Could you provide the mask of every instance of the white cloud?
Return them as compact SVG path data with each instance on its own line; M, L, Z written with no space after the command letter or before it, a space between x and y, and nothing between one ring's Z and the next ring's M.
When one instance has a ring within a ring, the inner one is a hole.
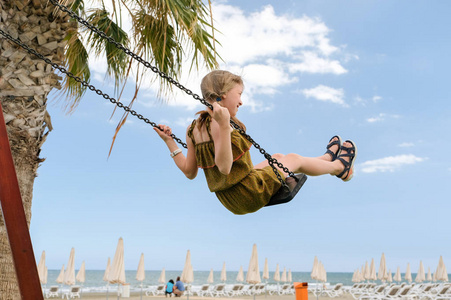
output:
M333 60L326 58L319 57L318 53L307 51L300 54L299 57L300 63L293 63L289 65L290 72L300 72L311 73L324 74L328 73L340 75L348 72L340 63L338 60Z
M394 172L402 167L406 165L412 165L421 162L425 161L427 158L418 157L412 154L405 154L403 155L391 156L379 159L364 162L359 166L364 173L387 172Z
M413 147L414 145L414 143L408 142L404 142L402 143L401 143L397 146L400 147L407 147L405 148L409 147Z
M344 98L344 90L342 89L336 89L326 86L322 85L318 85L317 87L310 89L306 89L302 90L302 93L308 98L313 98L320 101L330 102L342 105L343 106L347 106L343 98Z
M355 103L365 106L369 103L375 103L379 102L382 98L381 96L375 95L373 97L369 98L362 98L362 97L358 95L359 96L355 96L354 99Z
M258 59L283 55L289 57L293 55L297 55L301 50L313 50L324 56L328 56L338 51L338 47L331 45L327 36L331 30L318 18L312 18L305 16L298 18L287 15L276 15L274 8L270 5L264 6L261 10L248 15L242 10L237 7L225 4L213 5L213 13L215 20L215 25L221 33L217 38L221 41L222 47L221 52L226 62L242 65L254 61Z
M297 81L296 74L300 73L331 74L341 75L348 72L342 64L350 59L359 59L343 51L344 46L333 45L329 37L330 29L321 19L306 16L298 17L286 14L277 14L271 5L265 6L250 14L239 8L223 2L213 3L214 26L219 30L215 35L221 44L216 44L217 49L224 62L220 68L244 75L247 97L244 107L248 106L254 112L271 109L271 105L263 103L258 99L258 95L274 95L280 92L281 88ZM147 107L152 105L158 93L159 81L155 81L155 74L148 72L143 78L141 96L138 102L144 103ZM180 82L195 93L200 95L199 85L202 77L209 71L203 67L197 72L188 73L191 62L185 61L182 69L186 70L180 74ZM170 106L180 106L192 111L202 108L202 104L198 101L174 88L174 93L170 95L169 99L165 99ZM92 60L94 73L98 71L104 74L106 67L106 63ZM344 101L337 95L327 100L344 105ZM136 76L131 74L128 85L133 85ZM100 79L95 73L93 78ZM124 20L128 20L129 16L124 16Z
M383 98L381 97L376 95L374 96L373 96L372 100L375 102L377 102Z
M396 119L401 117L400 116L395 114L391 115L383 113L380 113L380 114L374 117L371 117L367 119L367 122L372 123L385 121L388 118Z

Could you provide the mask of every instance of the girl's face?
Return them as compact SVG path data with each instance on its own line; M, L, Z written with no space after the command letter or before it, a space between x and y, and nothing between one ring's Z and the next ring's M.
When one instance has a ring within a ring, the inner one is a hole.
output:
M235 116L237 114L239 106L243 105L242 104L241 97L243 90L243 85L239 84L236 84L230 91L223 95L221 103L222 103L222 106L228 109L231 117Z

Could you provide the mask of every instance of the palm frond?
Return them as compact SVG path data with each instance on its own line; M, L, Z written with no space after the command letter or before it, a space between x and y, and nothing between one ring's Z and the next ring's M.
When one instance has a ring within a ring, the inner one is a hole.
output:
M127 69L129 57L123 51L119 49L113 44L107 41L91 31L90 31L87 38L89 45L97 57L104 53L107 61L107 74L115 79L115 88L118 88L123 80ZM109 14L105 9L94 9L88 16L88 21L108 36L112 38L119 43L125 46L127 46L129 42L126 32L119 27L118 24L110 19Z
M199 68L199 60L202 56L205 65L209 68L216 68L218 65L216 54L220 58L216 50L215 43L217 43L213 33L216 30L213 25L213 21L207 21L208 10L202 1L182 0L164 0L167 5L170 14L170 18L174 20L175 23L179 25L180 34L178 35L184 40L189 41L192 46L192 50L194 50L192 60L192 66L195 65ZM211 30L213 34L211 34L206 30Z
M65 39L67 42L65 59L64 64L67 70L84 81L89 82L90 78L90 73L88 61L88 53L85 48L79 37L79 33L75 28L67 32ZM66 108L70 113L76 107L86 91L86 87L82 85L70 77L68 76L64 76L63 81L63 88L62 93L65 98L71 100L66 103Z

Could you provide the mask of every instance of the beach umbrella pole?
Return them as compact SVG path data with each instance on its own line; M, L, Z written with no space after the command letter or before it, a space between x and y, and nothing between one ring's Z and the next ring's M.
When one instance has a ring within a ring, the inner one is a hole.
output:
M316 288L315 286L317 300L318 300L319 295L318 292L318 280L316 280Z
M266 279L265 290L265 299L267 296L267 285L268 281Z
M141 290L140 299L142 300L143 288L143 284L141 281Z
M109 288L109 283L107 283L106 297L107 300L108 300L108 295L109 290L108 286Z

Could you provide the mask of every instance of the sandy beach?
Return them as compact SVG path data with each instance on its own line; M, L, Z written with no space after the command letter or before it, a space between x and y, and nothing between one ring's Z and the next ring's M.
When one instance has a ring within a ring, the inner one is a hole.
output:
M258 295L254 297L257 300L293 300L297 297L294 295ZM190 296L189 299L192 300L211 300L224 299L245 300L249 300L253 299L253 296L227 297L206 297ZM106 293L90 294L83 294L83 299L98 300L106 300ZM142 299L151 300L176 299L187 300L187 297L185 296L178 298L173 297L167 298L163 296L147 296L143 295ZM131 293L130 297L128 298L121 297L120 299L140 300L140 293ZM346 293L343 295L334 299L347 300L353 300L351 295ZM116 294L109 293L108 300L113 300L117 299ZM312 300L316 299L316 296L309 292L308 297ZM318 297L318 300L330 300L330 297Z

